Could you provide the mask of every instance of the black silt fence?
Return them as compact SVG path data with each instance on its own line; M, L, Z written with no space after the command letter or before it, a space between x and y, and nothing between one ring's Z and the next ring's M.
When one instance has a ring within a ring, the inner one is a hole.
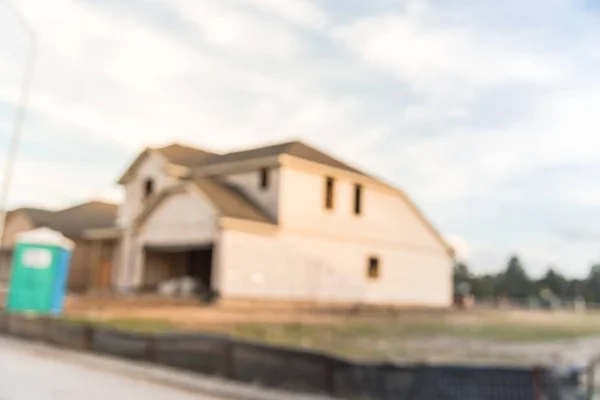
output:
M148 362L198 373L271 388L311 394L324 394L343 399L371 400L581 400L586 398L578 386L577 379L566 380L554 370L547 368L506 368L420 365L398 365L387 363L361 363L348 361L320 353L265 345L212 335L175 333L171 334L142 334L53 319L0 313L0 334L38 341L82 351L91 352L138 361Z
M256 384L273 388L309 393L321 394L332 393L334 384L332 377L333 359L326 355L305 351L270 346L240 341L232 342L231 358L234 372L232 378L238 381Z
M92 337L90 350L102 354L107 354L113 356L120 357L132 360L145 361L151 359L152 343L152 337L149 335L145 335L129 332L124 332L119 330L100 327L100 328L92 328L91 339Z
M45 337L47 342L58 346L72 349L85 351L91 348L93 329L90 325L81 323L52 321L49 325Z
M153 346L150 354L151 360L155 363L196 372L207 375L213 375L229 378L233 375L230 353L231 341L227 338L217 336L190 334L162 334L153 336Z

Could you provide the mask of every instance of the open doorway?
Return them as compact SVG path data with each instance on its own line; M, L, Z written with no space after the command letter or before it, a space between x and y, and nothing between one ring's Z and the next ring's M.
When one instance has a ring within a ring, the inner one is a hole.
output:
M187 246L183 247L149 246L145 248L144 280L143 286L146 291L156 291L166 294L191 296L196 295L204 299L212 299L215 295L213 276L213 245L207 246Z

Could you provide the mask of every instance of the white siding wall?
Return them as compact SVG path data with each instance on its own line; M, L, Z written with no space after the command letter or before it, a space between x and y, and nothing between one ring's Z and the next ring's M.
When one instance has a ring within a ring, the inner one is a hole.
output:
M279 169L273 168L269 168L268 187L263 190L260 186L260 178L261 174L259 170L223 176L221 179L230 184L238 188L250 199L260 206L269 216L275 220L278 218L279 196L280 178Z
M215 236L215 213L211 205L196 195L185 193L169 196L156 208L140 228L139 241L145 245L183 245L211 243Z
M336 179L335 184L334 209L325 210L325 174L321 175L285 168L281 172L280 223L285 230L334 235L339 238L384 242L401 247L425 250L445 256L445 249L399 195L384 192L376 188L362 187L362 215L354 215L354 181ZM452 260L446 255L448 266Z
M259 298L285 300L311 300L315 301L437 307L448 307L451 303L451 268L447 257L429 253L410 252L388 246L314 236L310 237L293 234L281 234L276 237L264 236L225 229L220 238L221 293L224 297ZM380 277L376 280L367 279L367 265L370 254L380 258Z
M118 211L117 225L128 228L143 209L144 199L145 181L151 177L154 181L154 191L157 192L171 185L176 184L177 180L169 176L164 172L165 160L159 157L149 155L143 161L135 173L134 178L124 185L125 198ZM127 229L120 241L116 258L117 262L114 274L114 283L117 290L124 291L141 283L142 273L141 269L142 257L140 244L135 241L133 232Z
M125 185L125 198L118 211L118 224L121 226L129 226L132 221L137 217L143 208L145 183L148 178L154 179L154 191L156 193L169 186L177 183L177 180L171 177L164 172L165 161L158 157L150 155L139 166L133 179Z

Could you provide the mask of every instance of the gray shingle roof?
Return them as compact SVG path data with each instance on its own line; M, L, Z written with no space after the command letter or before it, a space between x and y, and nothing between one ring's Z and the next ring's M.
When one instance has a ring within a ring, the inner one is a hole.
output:
M227 217L266 223L275 223L265 213L260 207L247 198L240 190L214 178L201 178L192 181L209 199L220 212L222 216Z
M168 159L172 163L188 167L199 167L217 165L225 163L245 161L254 159L281 155L286 154L306 160L360 174L365 175L364 173L301 141L292 141L288 142L221 154L212 153L201 149L175 144L161 148L155 149Z
M97 201L91 201L67 209L61 210L55 213L53 224L50 228L57 230L69 237L81 237L84 231L90 229L95 229L110 228L115 226L117 214L118 206L114 204Z
M18 212L23 212L30 220L35 227L46 227L60 232L66 236L72 238L80 238L86 230L91 229L110 228L115 226L117 213L117 205L113 204L96 201L92 201L86 203L58 211L54 211L31 208L22 208L11 211L8 215L13 215Z
M172 144L161 148L154 149L164 156L171 163L188 167L194 166L202 162L206 159L217 155L214 153L197 148L190 147L178 144Z
M54 213L54 211L42 209L25 207L23 208L19 208L8 212L7 217L8 218L18 213L22 213L25 214L34 226L37 227L43 226L51 220Z
M204 159L198 166L214 165L229 162L244 161L259 158L282 155L286 154L306 160L325 165L364 175L364 173L303 142L299 141L288 142L277 144L240 151L227 153Z

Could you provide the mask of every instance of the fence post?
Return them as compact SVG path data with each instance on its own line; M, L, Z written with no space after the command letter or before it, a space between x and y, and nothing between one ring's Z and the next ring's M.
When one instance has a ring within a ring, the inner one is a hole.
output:
M83 350L88 351L92 351L92 344L93 342L94 328L92 324L85 323L84 326L83 337L84 335L84 346Z
M594 386L595 376L595 368L597 361L598 363L598 358L595 358L588 364L586 376L587 384L587 398L588 400L592 400L594 396L594 392L595 390Z
M227 338L224 342L222 348L223 365L222 366L223 370L222 373L224 377L235 381L236 370L234 354L234 345L231 339Z
M323 356L324 366L324 384L326 392L331 395L335 395L336 390L335 373L335 362L331 356Z
M148 334L145 339L147 343L146 348L146 352L145 357L146 361L150 362L154 362L156 353L155 352L155 335L151 334Z
M41 316L42 334L40 338L39 337L40 341L41 341L45 343L49 343L50 334L49 329L50 331L51 322L51 318L46 316Z
M534 400L542 400L543 391L542 388L541 375L541 371L540 367L535 366L533 370L533 384L534 396Z

